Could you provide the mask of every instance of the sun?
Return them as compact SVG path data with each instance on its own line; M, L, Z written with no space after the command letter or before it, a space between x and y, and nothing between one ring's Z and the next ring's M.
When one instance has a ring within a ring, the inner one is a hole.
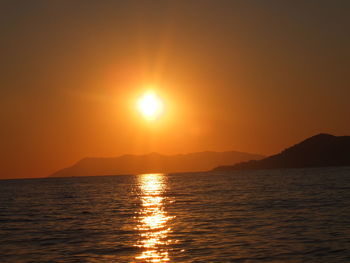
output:
M151 121L156 119L160 117L163 113L164 108L164 104L161 98L153 91L147 91L138 99L137 104L137 108L144 118Z

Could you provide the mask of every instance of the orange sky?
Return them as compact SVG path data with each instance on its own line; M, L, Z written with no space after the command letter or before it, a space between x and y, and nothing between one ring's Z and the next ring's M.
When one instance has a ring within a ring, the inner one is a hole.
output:
M213 150L217 151L234 150L269 155L316 133L325 132L340 135L350 134L349 115L350 37L348 33L350 3L345 1L309 1L305 2L285 1L204 1L95 1L10 1L0 4L1 64L0 70L1 104L0 154L1 159L0 178L42 177L86 157L103 157L154 152L169 154ZM165 101L166 111L163 118L151 125L143 120L135 109L136 99L148 85L154 85Z

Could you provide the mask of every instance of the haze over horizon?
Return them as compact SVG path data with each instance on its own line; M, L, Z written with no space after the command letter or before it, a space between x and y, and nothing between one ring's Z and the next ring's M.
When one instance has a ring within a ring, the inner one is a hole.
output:
M0 178L39 177L46 176L85 157L112 157L127 154L146 154L152 152L167 154L230 150L267 155L274 154L293 144L318 133L328 133L336 135L350 135L349 108L350 88L350 18L349 13L350 1L219 1L107 1L14 1L0 1L0 85L1 89ZM151 86L164 101L164 114L156 121L150 122L142 118L135 108L136 100Z

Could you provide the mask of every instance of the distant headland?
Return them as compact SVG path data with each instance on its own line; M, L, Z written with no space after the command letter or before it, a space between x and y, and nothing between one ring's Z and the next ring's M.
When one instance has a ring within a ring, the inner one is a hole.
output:
M185 154L171 155L165 155L154 153L143 155L124 155L119 157L109 158L84 158L72 166L60 170L49 176L52 177L67 177L86 176L107 175L128 174L151 173L174 173L208 171L252 170L269 169L321 167L336 166L350 166L350 136L336 136L328 134L318 134L307 139L274 155L265 158L261 155L233 151L221 152L212 152L210 151Z
M124 155L119 157L109 158L85 158L70 167L62 169L49 176L52 177L66 177L85 176L108 175L128 174L151 173L173 173L188 172L207 171L222 165L228 165L254 159L261 159L265 156L234 151L220 152L212 152L211 151L194 153L173 155L162 155L157 153L153 153L144 155Z
M251 160L227 166L219 166L213 170L217 171L242 170L274 169L287 168L327 167L328 166L350 166L350 136L335 136L328 134L318 134L307 139L291 147L286 149L280 153L260 160Z

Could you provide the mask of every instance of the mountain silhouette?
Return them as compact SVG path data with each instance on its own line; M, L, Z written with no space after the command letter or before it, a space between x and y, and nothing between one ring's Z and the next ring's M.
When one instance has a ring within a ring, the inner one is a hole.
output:
M162 155L157 153L153 153L145 155L125 155L113 158L86 158L81 160L72 166L58 171L49 176L51 177L63 177L84 176L105 175L128 174L151 173L170 173L204 171L210 170L219 165L226 165L254 159L260 159L264 157L260 155L232 151L226 152L202 152L186 154L172 155Z
M214 169L215 171L238 170L263 169L286 168L298 168L315 167L338 166L350 166L350 136L335 136L328 134L318 134L307 139L285 150L278 154L259 160L253 160L228 166L220 166Z

